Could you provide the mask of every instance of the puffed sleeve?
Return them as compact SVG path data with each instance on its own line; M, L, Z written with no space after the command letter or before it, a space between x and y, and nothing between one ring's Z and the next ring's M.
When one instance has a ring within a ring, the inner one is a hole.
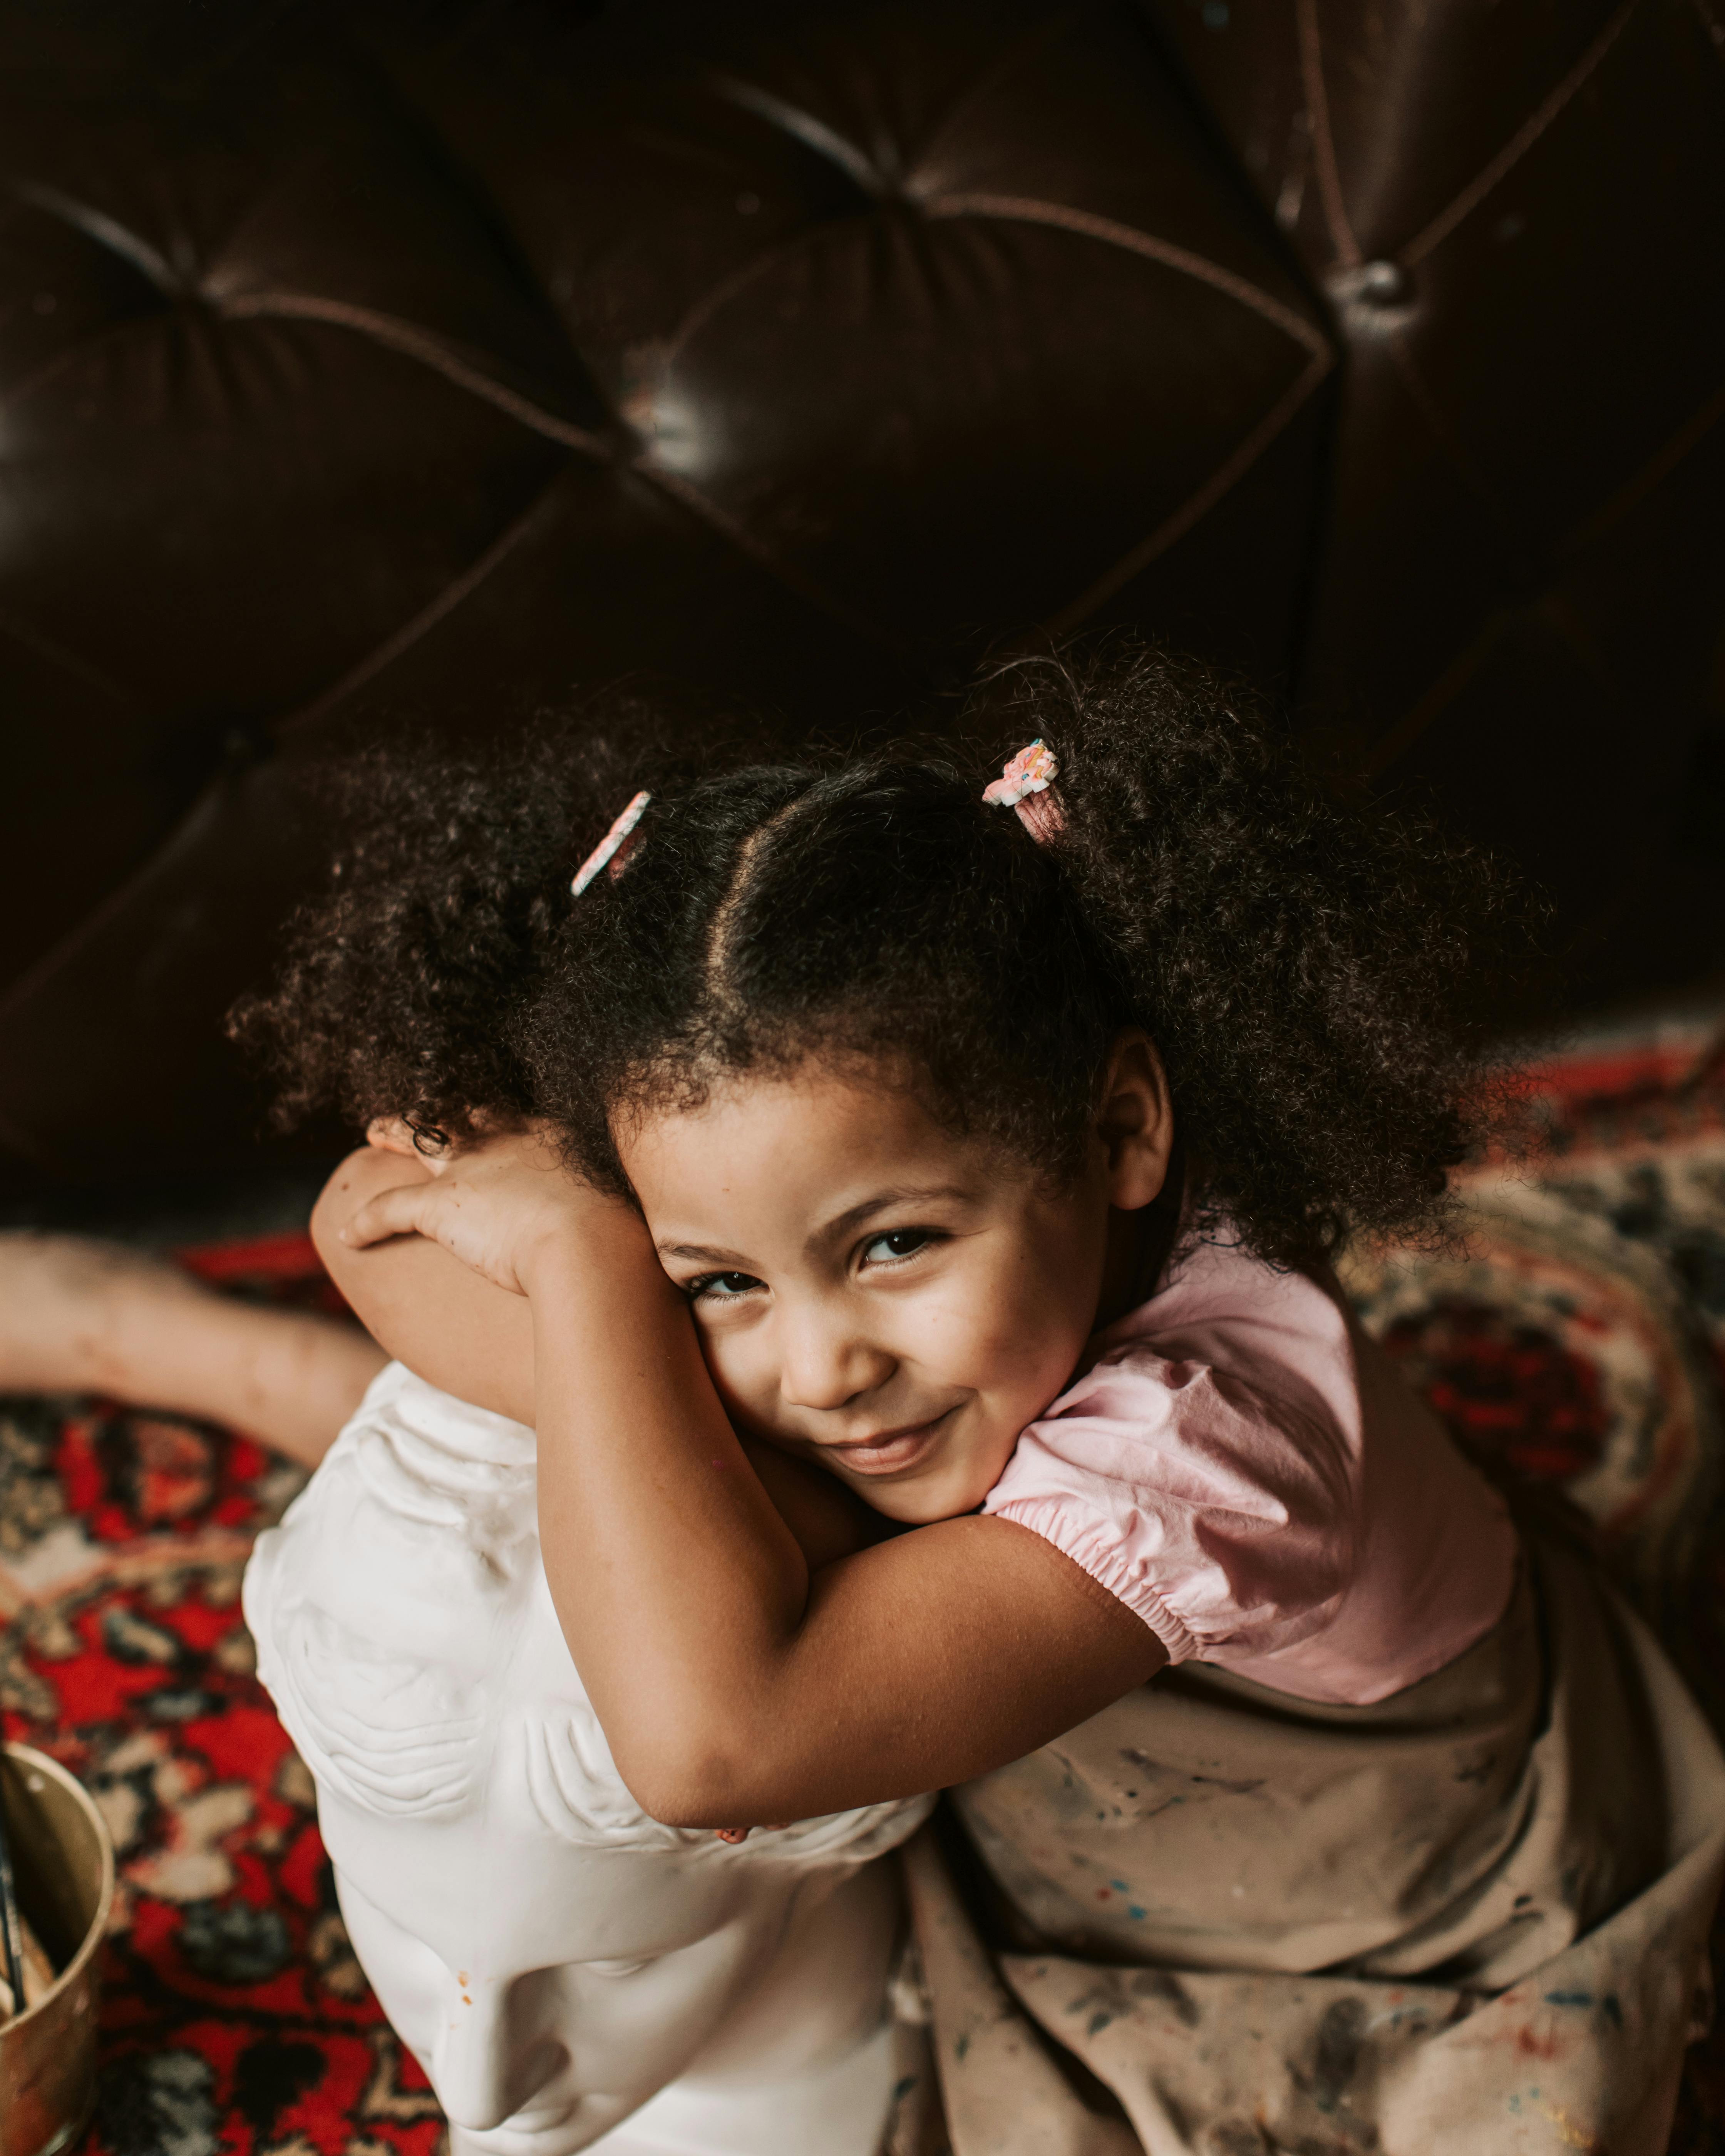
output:
M1024 1433L983 1511L1024 1525L1059 1548L1142 1619L1166 1647L1171 1661L1253 1659L1314 1635L1332 1616L1355 1572L1358 1505L1355 1456L1343 1432L1310 1411L1199 1363L1164 1360L1142 1344L1116 1349L1080 1379Z

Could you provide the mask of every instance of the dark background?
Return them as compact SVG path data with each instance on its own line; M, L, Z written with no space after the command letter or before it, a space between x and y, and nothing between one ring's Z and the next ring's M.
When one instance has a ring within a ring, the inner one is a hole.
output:
M790 730L857 731L940 714L980 654L1023 640L1124 624L1226 663L1284 701L1314 758L1372 788L1419 788L1549 891L1572 1009L1697 980L1721 967L1725 881L1725 5L1706 0L1124 0L1057 9L1027 0L596 8L520 0L0 0L0 1194L270 1163L257 1098L219 1033L323 843L299 789L305 765L368 727L476 732L625 677L765 706Z

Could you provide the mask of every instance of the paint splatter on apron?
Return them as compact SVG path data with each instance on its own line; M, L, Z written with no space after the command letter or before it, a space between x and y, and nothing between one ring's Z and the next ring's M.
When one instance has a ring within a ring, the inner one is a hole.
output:
M1540 2151L1664 2156L1684 2049L1710 2015L1704 1942L1725 1867L1725 1758L1654 1640L1585 1560L1552 1543L1530 1540L1515 1597L1499 1626L1448 1668L1370 1707L1319 1707L1193 1664L1162 1676L1046 1748L953 1794L968 1843L924 1831L906 1856L947 2121L957 2156L1530 2156Z

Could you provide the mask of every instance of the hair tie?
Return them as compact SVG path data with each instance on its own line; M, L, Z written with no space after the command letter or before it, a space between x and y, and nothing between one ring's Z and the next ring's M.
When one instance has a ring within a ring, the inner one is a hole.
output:
M578 869L571 883L572 896L578 897L603 868L608 867L613 878L620 874L636 841L636 828L652 797L648 791L639 791L614 822L603 839Z
M1014 808L1021 823L1038 843L1045 844L1061 834L1065 821L1051 784L1060 771L1057 758L1040 737L1014 754L1004 768L1002 776L985 788L982 798L988 805Z

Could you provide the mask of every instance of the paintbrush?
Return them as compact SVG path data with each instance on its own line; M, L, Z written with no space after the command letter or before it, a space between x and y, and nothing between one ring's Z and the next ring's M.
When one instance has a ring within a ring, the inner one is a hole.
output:
M13 2003L14 2014L24 2011L23 1964L24 1959L22 1922L17 1902L9 1845L5 1829L3 1801L0 1801L0 1952L3 1952L5 1974Z

